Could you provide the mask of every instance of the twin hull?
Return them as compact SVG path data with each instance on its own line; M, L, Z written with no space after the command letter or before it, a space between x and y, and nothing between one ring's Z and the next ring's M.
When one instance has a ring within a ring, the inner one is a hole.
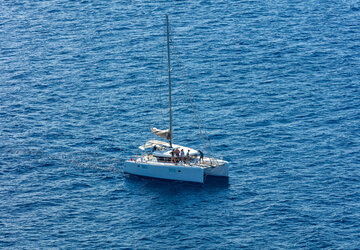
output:
M201 167L193 166L176 165L164 163L154 163L135 161L125 161L124 172L126 173L133 174L147 177L164 179L204 183L204 175L224 176L227 177L228 175L228 165L219 166L215 168L207 168L205 169Z
M139 162L135 161L125 161L124 172L137 175L142 176L172 180L195 182L204 183L204 169L200 167L189 167L178 165L172 165L164 163L159 164Z

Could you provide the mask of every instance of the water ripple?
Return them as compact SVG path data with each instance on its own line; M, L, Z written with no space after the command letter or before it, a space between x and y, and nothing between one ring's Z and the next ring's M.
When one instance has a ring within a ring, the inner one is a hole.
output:
M359 249L360 191L360 123L359 72L360 60L359 3L355 1L312 1L308 2L238 1L197 2L123 1L95 2L63 1L0 2L0 124L0 247L12 249L23 248L200 248L205 249L260 248L336 248ZM122 174L122 167L125 160L135 155L138 146L150 137L149 126L165 128L167 123L167 100L164 13L170 13L173 46L174 132L177 143L201 148L197 128L182 80L184 75L198 111L201 123L210 139L212 150L231 162L229 183L208 177L204 185L139 178Z

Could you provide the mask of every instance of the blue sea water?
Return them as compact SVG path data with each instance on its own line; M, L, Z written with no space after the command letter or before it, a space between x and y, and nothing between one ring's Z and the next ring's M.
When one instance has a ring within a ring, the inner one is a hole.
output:
M35 0L31 1L0 1L0 248L12 249L61 248L69 249L120 248L160 249L169 248L231 249L235 248L264 249L360 249L360 2L354 0L266 1L107 1ZM149 127L167 128L167 93L165 31L165 12L170 16L172 43L172 60L175 142L197 148L203 147L187 94L187 87L194 101L202 127L210 139L213 152L231 163L229 181L210 179L203 185L147 179L123 175L123 162L138 153L137 147L152 137Z

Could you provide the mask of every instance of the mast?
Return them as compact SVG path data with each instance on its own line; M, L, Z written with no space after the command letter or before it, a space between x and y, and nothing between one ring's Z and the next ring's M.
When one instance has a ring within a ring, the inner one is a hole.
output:
M166 23L167 41L167 45L168 71L168 75L169 93L169 112L170 120L169 118L170 126L170 135L169 137L170 147L172 147L173 134L172 121L172 109L171 90L171 70L170 59L170 55L169 36L169 26L168 15L166 13Z

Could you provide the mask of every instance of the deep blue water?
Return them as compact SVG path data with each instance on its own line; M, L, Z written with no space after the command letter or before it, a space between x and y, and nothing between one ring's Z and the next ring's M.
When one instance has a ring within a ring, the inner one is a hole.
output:
M0 248L151 248L155 249L176 248L227 249L245 247L252 249L275 248L312 248L353 249L360 248L360 5L356 0L261 1L105 1L35 0L31 1L0 1ZM231 162L229 182L210 179L203 185L146 179L122 175L123 162L136 154L138 146L152 137L149 126L167 129L165 13L170 15L173 55L172 59L175 142L197 148L202 147L192 109L187 101L186 82L196 106L202 127L210 139L213 152Z

